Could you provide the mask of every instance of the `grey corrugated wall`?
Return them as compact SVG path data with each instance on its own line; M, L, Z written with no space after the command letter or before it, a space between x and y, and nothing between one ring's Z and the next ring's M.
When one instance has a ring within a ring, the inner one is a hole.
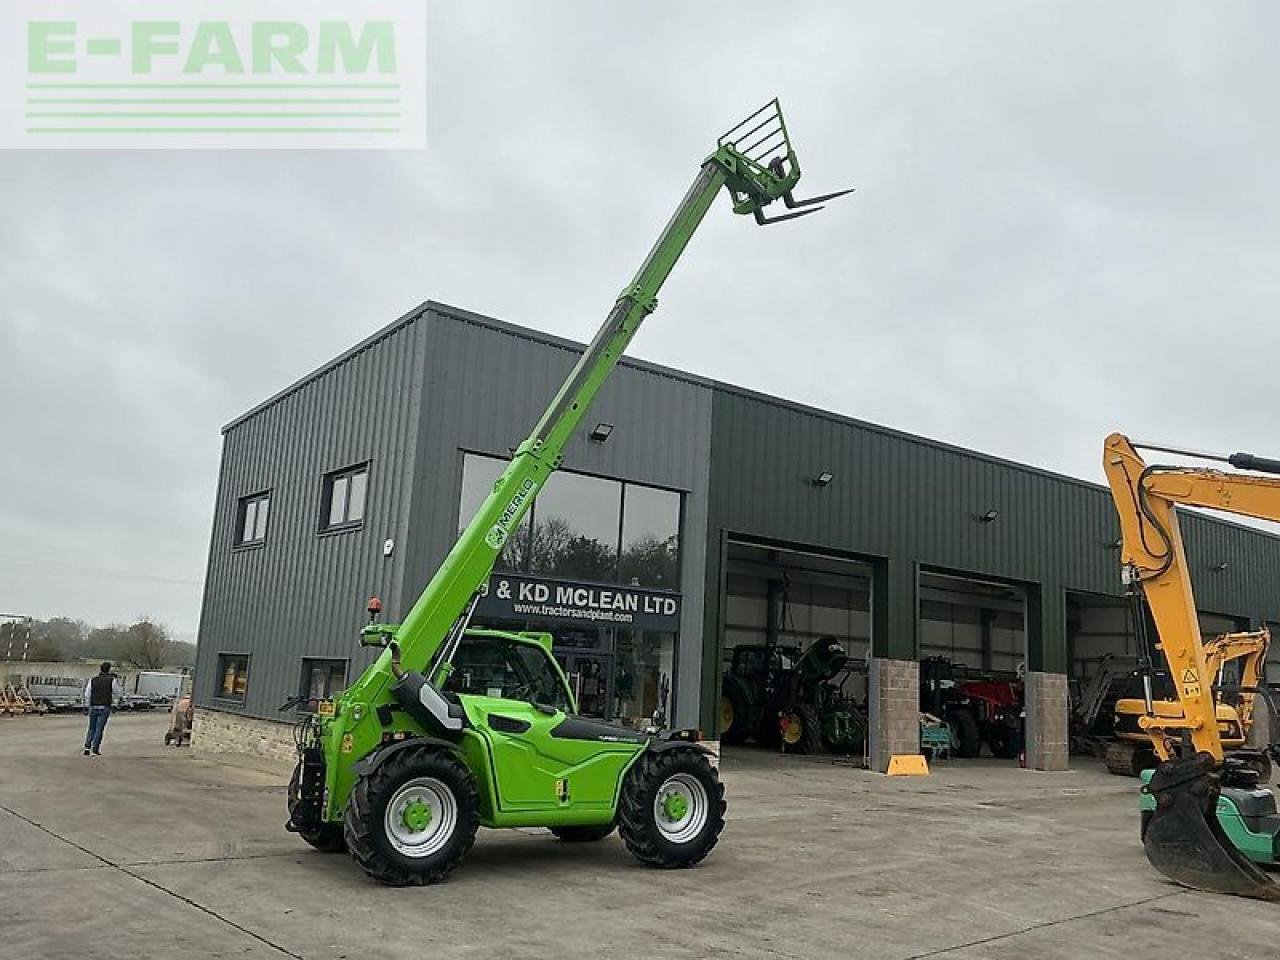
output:
M406 583L423 586L456 537L463 450L504 457L524 439L577 360L583 345L536 333L441 304L432 304L427 337L426 385L412 515L415 533L406 571ZM583 420L583 426L565 450L565 469L668 488L684 493L681 587L685 595L675 683L676 722L695 722L701 685L702 637L702 584L705 556L711 408L710 389L701 381L634 360L624 360ZM591 443L585 435L600 421L616 427L606 444ZM643 326L636 339L643 349ZM660 311L648 323L661 323Z
M504 456L525 437L580 354L582 345L524 330L444 305L428 303L227 427L200 633L197 695L199 704L277 719L276 706L298 690L303 656L351 658L350 680L372 659L355 644L368 594L382 596L387 621L403 617L456 537L463 450ZM602 391L582 430L565 451L565 468L684 492L682 588L686 594L676 672L677 720L695 722L700 688L702 604L711 411L710 390L698 380L628 359ZM372 460L365 525L358 532L317 535L323 473L366 459ZM242 551L231 548L237 499L267 487L273 492L267 545ZM251 653L247 698L242 706L214 699L217 655L224 652ZM589 443L584 434L600 420L616 426L606 444ZM391 536L397 544L391 560L382 557L382 543Z
M390 537L401 545L409 538L408 501L415 457L424 365L424 325L414 311L308 378L226 427L199 636L196 702L259 717L281 719L276 707L299 689L303 656L350 658L349 678L354 678L370 658L361 654L356 642L368 595L378 593L391 605L399 604L404 555L401 549L384 559L383 542ZM370 463L365 520L360 530L319 535L323 474L367 459ZM232 548L238 498L267 488L272 492L266 543L260 547ZM215 698L220 653L250 653L247 690L243 705Z
M896 595L910 591L918 565L1023 582L1032 587L1031 619L1042 616L1042 624L1029 623L1032 669L1065 670L1064 590L1119 595L1118 553L1110 547L1119 534L1109 493L1102 487L733 388L718 386L714 389L708 547L706 645L702 723L712 723L722 652L720 551L725 535L732 533L892 560ZM1280 537L1201 515L1184 515L1182 524L1199 605L1203 609L1260 621L1280 615ZM893 636L876 638L877 653L915 657L914 596L894 595L888 602L910 614L897 618ZM817 489L808 481L826 469L835 475L831 485ZM981 523L976 518L993 509L1000 513L995 522ZM1219 574L1210 569L1222 561L1229 566Z

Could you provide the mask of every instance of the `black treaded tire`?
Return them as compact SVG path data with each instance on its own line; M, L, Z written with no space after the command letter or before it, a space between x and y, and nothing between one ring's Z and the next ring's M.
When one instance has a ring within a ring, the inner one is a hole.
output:
M479 822L477 789L467 765L450 749L421 747L401 749L389 756L369 774L358 779L348 800L343 823L347 849L370 877L390 886L428 885L444 880L473 845ZM440 850L422 858L410 857L396 850L386 835L384 816L388 803L399 788L414 778L431 777L447 787L457 807L457 820L451 836Z
M952 727L955 743L955 754L961 758L971 758L978 757L981 753L982 742L980 728L972 712L967 709L961 709L953 711L947 718Z
M799 754L819 754L824 752L824 746L822 737L821 724L817 710L811 706L803 705L796 708L795 715L801 725L800 736L795 743L788 745L784 743L783 749L787 752Z
M560 841L568 843L583 843L601 841L613 833L617 826L616 821L605 825L582 825L554 826L549 828L551 833Z
M342 825L334 823L325 823L316 831L298 831L298 835L309 845L319 851L327 853L338 853L346 849ZM291 816L299 798L300 763L295 767L288 786L288 806Z
M727 701L732 713L732 722L727 728L720 731L721 743L728 745L736 745L744 743L752 734L750 708L746 698L738 685L725 682L721 697Z
M704 753L694 747L678 747L662 750L649 750L640 757L628 773L622 787L618 820L620 833L629 852L644 864L660 868L689 868L703 860L714 847L724 826L725 803L723 785ZM657 825L654 809L659 789L678 773L696 778L706 792L708 807L705 823L695 836L682 843L676 843L663 836Z
M1016 721L1010 722L1008 718L997 718L991 722L984 732L988 748L994 757L1001 759L1016 759L1020 751L1020 726Z

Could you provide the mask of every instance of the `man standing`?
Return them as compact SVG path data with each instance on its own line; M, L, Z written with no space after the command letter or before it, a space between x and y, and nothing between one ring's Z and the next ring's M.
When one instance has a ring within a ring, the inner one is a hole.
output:
M84 755L99 755L105 727L110 716L115 698L117 678L111 672L111 662L103 662L97 675L89 680L85 688L84 697L89 709L88 730L84 747Z

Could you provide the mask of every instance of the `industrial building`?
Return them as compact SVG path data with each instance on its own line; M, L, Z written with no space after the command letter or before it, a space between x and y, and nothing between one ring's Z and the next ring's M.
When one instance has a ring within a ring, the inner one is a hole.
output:
M869 762L873 770L919 746L919 661L942 656L983 676L1021 678L1026 686L1026 765L1048 770L1067 767L1069 691L1109 653L1133 652L1132 628L1120 592L1116 519L1105 488L636 360L623 360L516 537L506 547L476 614L477 624L549 631L584 712L639 726L656 712L675 724L717 731L722 672L732 649L742 644L806 644L832 636L866 667L855 685L870 714ZM290 750L288 697L327 697L358 676L373 655L356 643L369 595L380 596L390 622L403 615L577 358L582 345L429 301L226 426L199 638L196 739L211 747ZM1280 539L1251 527L1191 513L1183 524L1206 633L1280 621Z

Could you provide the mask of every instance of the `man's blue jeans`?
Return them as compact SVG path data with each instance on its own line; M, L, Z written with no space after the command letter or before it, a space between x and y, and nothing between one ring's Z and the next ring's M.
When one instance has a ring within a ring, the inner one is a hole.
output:
M89 722L85 745L85 749L90 749L95 753L99 752L105 728L111 712L111 706L90 706Z

